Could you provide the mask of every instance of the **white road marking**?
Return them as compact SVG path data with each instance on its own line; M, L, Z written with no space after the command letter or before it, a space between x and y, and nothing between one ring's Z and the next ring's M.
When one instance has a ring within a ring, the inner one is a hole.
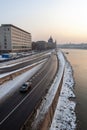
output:
M0 122L0 125L4 123L5 121L6 120L7 120L10 115L23 103L27 98L29 95L30 97L30 95L37 87L42 81L42 80L44 80L48 73L42 78L44 79L40 80L40 82L33 88L35 89L32 89L28 95L15 107L4 119ZM48 72L49 72L49 71L48 70Z

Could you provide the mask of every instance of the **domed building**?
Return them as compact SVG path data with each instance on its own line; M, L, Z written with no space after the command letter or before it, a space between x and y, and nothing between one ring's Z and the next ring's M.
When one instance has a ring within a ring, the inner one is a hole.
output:
M53 43L53 38L50 36L49 40L48 38L48 43Z
M56 48L56 42L57 41L53 42L53 39L51 35L50 38L48 40L48 49L52 49Z
M44 41L42 41L32 42L32 49L35 50L39 50L40 51L50 49L55 49L56 47L56 42L57 41L53 42L53 39L50 35L50 39L49 37L48 42Z

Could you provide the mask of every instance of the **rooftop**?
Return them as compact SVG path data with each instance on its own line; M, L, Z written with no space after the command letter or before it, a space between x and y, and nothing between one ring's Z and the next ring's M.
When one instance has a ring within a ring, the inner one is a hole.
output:
M1 24L1 28L3 25L4 27L7 26L13 27L22 31L26 33L30 34L30 33L18 27L11 24Z

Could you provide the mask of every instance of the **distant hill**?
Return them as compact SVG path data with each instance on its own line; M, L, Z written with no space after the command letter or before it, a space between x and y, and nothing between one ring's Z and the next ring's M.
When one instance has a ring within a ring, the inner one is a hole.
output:
M87 49L87 43L82 43L80 44L58 44L57 47L60 48L69 49L67 48L74 49Z

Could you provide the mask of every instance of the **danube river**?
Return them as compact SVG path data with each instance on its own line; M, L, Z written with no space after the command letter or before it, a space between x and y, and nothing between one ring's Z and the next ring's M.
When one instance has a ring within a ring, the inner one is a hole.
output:
M77 115L77 119L78 125L77 130L87 130L87 50L71 49L66 49L62 51L65 52L70 52L66 54L66 56L68 60L71 64L73 68L74 73L72 74L74 74L75 84L75 89L76 99L77 105L76 109Z

